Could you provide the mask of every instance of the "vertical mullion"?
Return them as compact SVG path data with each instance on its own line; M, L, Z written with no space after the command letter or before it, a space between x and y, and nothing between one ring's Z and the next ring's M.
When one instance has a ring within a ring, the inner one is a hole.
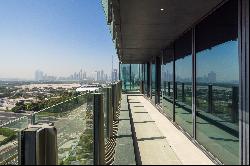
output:
M175 42L173 45L173 93L174 97L173 102L173 122L175 122L175 108L176 94L175 92L177 87L176 88L176 84L175 81L176 83L175 74L176 76L175 69Z
M240 148L240 164L244 165L248 165L249 163L249 101L249 90L248 92L249 86L249 1L247 0L240 0L238 4L238 31L239 45L239 49L240 81L240 101L239 122L239 126L240 132L239 130Z
M121 80L121 71L120 73L121 69L121 62L119 62L119 80Z
M192 114L193 130L193 138L196 139L196 58L195 43L196 45L195 38L195 26L192 30Z
M132 81L131 72L131 63L130 65L129 68L130 66L129 70L130 74L129 73L130 77L130 92L132 90L132 86L131 81Z
M242 0L241 0L239 1L238 2L238 39L239 37L238 49L240 73L240 91L239 93L240 97L239 101L240 105L239 118L239 141L240 139L239 146L239 151L240 155L239 160L240 160L240 164L243 164L243 148L242 144L243 138L243 132L242 125L243 127L242 118L243 120L242 116L243 112L242 107L243 106L242 101L242 79L244 76L242 72L242 53L242 43L241 45L242 37L242 4Z
M245 135L244 140L245 138L245 145L244 143L245 151L244 149L245 157L244 164L248 165L249 163L249 0L244 0L244 25L245 29L244 36L245 40L244 43L245 57L244 55L245 65L245 84L244 88L245 96L244 95L245 102L244 100L245 114Z

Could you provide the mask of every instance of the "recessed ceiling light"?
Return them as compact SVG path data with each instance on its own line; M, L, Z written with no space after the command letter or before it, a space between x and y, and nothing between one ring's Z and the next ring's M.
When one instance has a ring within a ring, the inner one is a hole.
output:
M164 11L164 9L162 8L159 10Z

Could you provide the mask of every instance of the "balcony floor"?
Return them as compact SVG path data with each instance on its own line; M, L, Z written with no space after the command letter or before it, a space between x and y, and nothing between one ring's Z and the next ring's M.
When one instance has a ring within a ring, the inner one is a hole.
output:
M179 130L163 115L146 99L142 96L130 95L128 96L131 112L132 121L133 121L132 125L134 129L134 142L135 150L137 158L137 163L144 165L182 165L199 164L210 165L215 164L198 148ZM123 95L123 100L126 100L127 95ZM123 150L126 151L126 149Z

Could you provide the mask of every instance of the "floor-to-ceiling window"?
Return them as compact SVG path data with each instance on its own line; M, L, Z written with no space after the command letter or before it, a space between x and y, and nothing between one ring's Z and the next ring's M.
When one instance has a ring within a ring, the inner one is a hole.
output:
M160 107L163 108L163 96L164 94L163 95L164 91L164 81L162 81L166 79L165 78L163 71L164 67L163 61L163 57L161 57L161 81L160 85L161 83L160 88Z
M147 73L148 71L147 64L144 64L144 95L148 96L147 95L147 87L148 89L147 80L148 82L147 78L148 80L147 76L148 74Z
M180 38L175 42L175 81L176 87L175 94L176 92L175 105L175 121L185 130L192 136L193 134L192 112L192 31L190 31L186 33Z
M173 49L169 49L167 50L166 50L164 55L163 56L162 72L162 76L161 87L163 99L162 100L162 107L164 112L168 117L173 118L173 100L174 96L173 85Z
M239 82L238 44L237 37L238 32L237 9L238 2L234 0L230 0L220 8L213 13L196 26L196 51L197 75L196 79L197 83L196 92L196 132L197 140L209 151L225 164L239 164L239 126L238 112L239 90L238 91Z
M140 69L139 71L140 64L131 64L131 90L139 90L140 88Z
M151 98L153 102L155 102L156 88L156 65L154 60L151 64Z
M126 91L129 90L130 90L130 64L121 64L120 66L120 70L121 74L120 72L122 83L122 89Z
M140 90L143 95L144 91L144 64L140 64L140 81L141 85Z
M140 64L121 64L120 67L121 75L122 85L122 89L125 91L130 91L139 90L140 88Z

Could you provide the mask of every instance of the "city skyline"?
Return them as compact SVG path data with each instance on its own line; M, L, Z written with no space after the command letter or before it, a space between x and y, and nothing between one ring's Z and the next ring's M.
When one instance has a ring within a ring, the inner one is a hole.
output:
M81 68L85 68L88 73L97 70L103 70L108 73L112 70L112 58L114 58L114 68L118 68L118 58L115 56L116 52L113 46L113 42L110 37L110 33L108 29L101 4L99 0L76 0L72 1L66 0L62 0L58 1L54 0L35 1L31 0L9 0L7 1L0 1L0 15L5 16L0 19L0 71L0 79L6 78L27 79L33 79L35 70L42 69L49 75L56 75L60 76L69 75ZM96 59L100 60L102 63L96 63Z
M99 70L96 70L90 73L87 72L83 69L76 71L69 75L60 76L56 75L50 75L45 72L44 71L39 69L34 72L34 76L32 80L39 81L78 81L88 80L103 81L117 81L118 79L118 69L112 69L114 70L106 73L103 69Z

